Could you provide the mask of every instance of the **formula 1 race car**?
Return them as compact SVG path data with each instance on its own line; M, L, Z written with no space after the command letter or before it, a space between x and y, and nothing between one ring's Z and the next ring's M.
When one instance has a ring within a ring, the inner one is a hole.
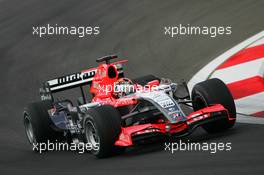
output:
M124 60L110 63L110 60L118 57L114 55L109 55L96 60L99 64L98 68L93 68L47 81L43 85L40 89L41 101L29 104L25 109L23 118L27 137L31 144L50 141L61 141L75 143L90 143L94 149L90 152L100 158L122 153L126 147L128 147L154 140L157 138L174 137L181 137L191 133L199 126L203 127L206 131L210 133L223 131L230 128L235 124L236 118L236 110L233 98L230 92L224 83L218 79L210 79L195 85L190 96L186 83L172 83L170 79L159 78L152 75L147 75L132 80L124 77L123 64L128 60ZM58 92L73 88L80 88L81 96L74 101L67 99L55 100L54 95ZM188 114L182 110L185 105L193 110ZM88 103L86 92L88 89L92 97Z

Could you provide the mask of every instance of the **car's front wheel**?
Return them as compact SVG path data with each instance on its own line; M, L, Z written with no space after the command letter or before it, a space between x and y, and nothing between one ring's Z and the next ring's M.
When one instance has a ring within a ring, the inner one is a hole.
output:
M92 148L91 153L97 157L102 158L122 153L123 152L125 148L123 147L118 147L114 145L115 142L118 138L121 131L121 117L118 111L118 110L111 106L105 105L107 106L102 106L92 109L88 110L85 116L84 117L83 125L84 131L84 139L86 143L90 144Z
M201 109L214 104L220 104L224 106L228 111L229 115L229 117L233 119L234 120L230 120L227 118L210 123L204 124L203 127L207 132L211 133L225 130L230 128L234 126L236 119L236 109L234 101L232 96L229 90L225 84L220 79L214 78L215 79L210 79L199 83L195 85L192 91L192 98L194 111Z

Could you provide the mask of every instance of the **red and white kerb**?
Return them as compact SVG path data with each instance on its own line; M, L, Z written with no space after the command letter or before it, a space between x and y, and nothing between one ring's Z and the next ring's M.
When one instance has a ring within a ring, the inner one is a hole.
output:
M225 82L230 90L235 100L236 105L238 113L240 113L260 117L264 117L264 55L264 38L261 38L249 46L230 57L223 63L219 66L216 69L211 75L210 78L219 78Z

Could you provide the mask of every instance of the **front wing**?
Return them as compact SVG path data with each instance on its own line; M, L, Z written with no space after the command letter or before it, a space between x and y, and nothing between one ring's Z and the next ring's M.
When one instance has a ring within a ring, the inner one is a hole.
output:
M126 127L122 127L122 129L118 139L115 143L116 146L126 146L124 147L132 146L139 141L146 141L152 138L159 136L163 137L168 136L176 136L180 137L191 133L199 126L211 122L225 118L230 121L236 118L230 118L227 110L220 104L215 105L193 112L184 118L187 118L183 121L175 123L168 123L150 124L152 123Z

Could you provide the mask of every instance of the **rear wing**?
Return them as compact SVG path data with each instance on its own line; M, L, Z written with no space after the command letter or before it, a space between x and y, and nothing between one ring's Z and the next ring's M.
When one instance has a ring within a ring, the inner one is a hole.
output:
M42 87L39 89L41 100L52 100L53 102L53 93L54 93L70 89L78 87L82 88L81 89L82 95L84 96L83 90L82 87L86 85L91 85L93 78L95 75L97 71L97 68L93 68L79 72L63 76L44 82ZM114 64L118 72L119 77L123 77L123 65L117 62L117 64Z

